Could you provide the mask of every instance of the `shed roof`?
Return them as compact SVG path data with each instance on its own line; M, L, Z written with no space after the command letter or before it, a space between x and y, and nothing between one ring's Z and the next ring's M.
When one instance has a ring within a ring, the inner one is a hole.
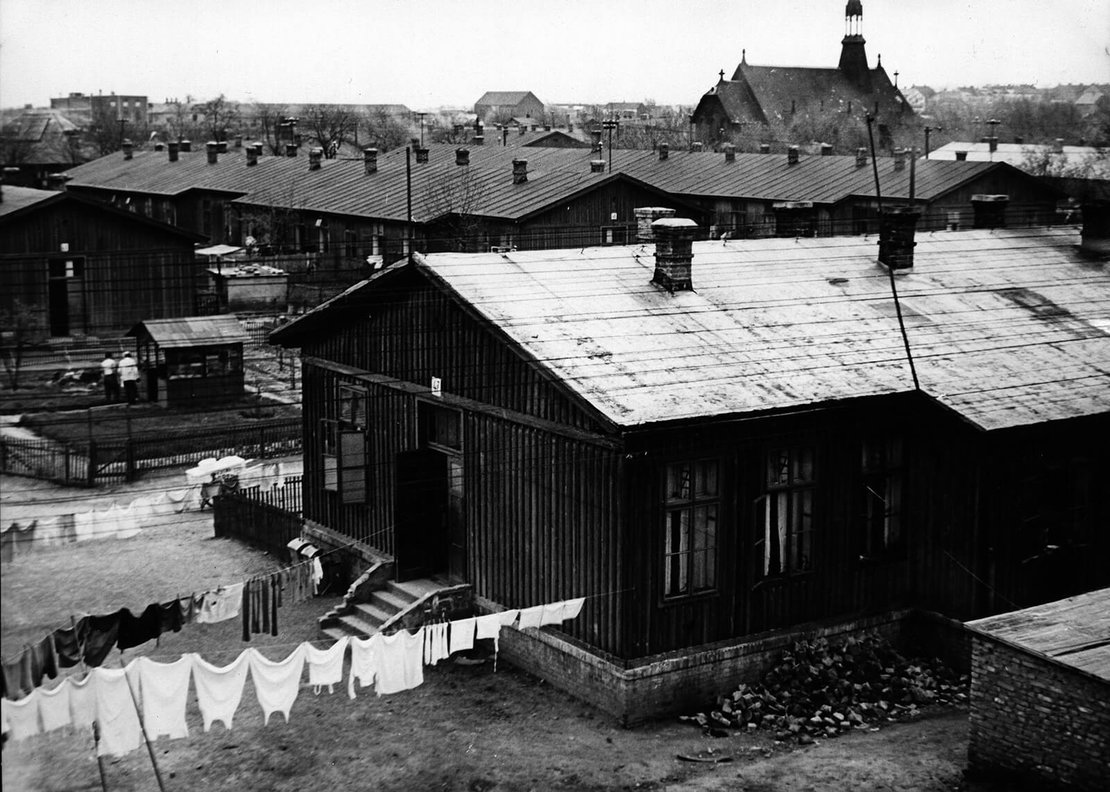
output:
M137 336L145 330L159 347L166 348L178 348L222 344L242 343L249 341L249 337L235 316L204 316L167 319L153 319L140 322L128 331L127 336Z
M1102 589L1054 602L969 622L967 626L978 632L1004 640L1026 649L1088 672L1110 682L1110 589Z
M59 196L59 192L9 185L3 185L2 190L3 199L0 203L0 217L19 211Z

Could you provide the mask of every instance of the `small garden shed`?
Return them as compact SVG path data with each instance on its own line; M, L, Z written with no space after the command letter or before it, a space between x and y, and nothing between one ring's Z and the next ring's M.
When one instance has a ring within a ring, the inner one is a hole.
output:
M244 389L243 344L250 339L234 315L147 320L138 323L127 334L137 339L139 365L144 377L147 400L166 406L191 405L195 406L241 398Z

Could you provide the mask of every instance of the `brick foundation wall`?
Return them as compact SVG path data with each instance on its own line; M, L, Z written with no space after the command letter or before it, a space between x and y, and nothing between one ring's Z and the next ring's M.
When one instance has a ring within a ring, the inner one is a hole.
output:
M1067 788L1083 790L1105 790L1110 782L1110 682L999 640L978 634L972 636L972 668L969 763L972 772L1039 780L1046 788Z
M832 640L863 631L876 631L896 645L902 645L902 632L912 613L907 610L847 621L815 624L792 630L751 636L742 640L705 646L682 652L674 652L628 663L601 655L555 630L502 630L500 641L502 659L601 709L625 726L702 709L743 682L756 683L778 658L781 652L798 640L825 637ZM937 639L959 640L960 633L949 634L939 622L932 625ZM480 611L501 610L498 606L477 597L476 604Z

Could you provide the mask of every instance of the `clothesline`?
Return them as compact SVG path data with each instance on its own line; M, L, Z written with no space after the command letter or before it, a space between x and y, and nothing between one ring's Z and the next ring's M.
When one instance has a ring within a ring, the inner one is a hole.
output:
M404 629L392 635L377 634L366 639L343 637L326 649L318 649L309 641L299 643L284 660L271 661L253 646L242 651L236 659L224 667L215 666L194 653L183 654L171 663L160 663L142 655L120 669L95 667L80 680L68 676L54 689L37 688L19 701L0 700L0 730L17 740L72 725L96 724L97 754L121 756L141 746L143 740L167 736L172 739L189 736L185 715L191 677L205 732L218 720L231 730L249 671L266 726L271 715L280 711L287 722L300 691L304 668L308 667L308 683L318 695L326 685L331 693L341 680L348 646L351 650L347 693L354 700L356 687L374 686L379 696L414 688L423 683L423 667L472 648L476 639L492 638L496 652L500 630L518 620L517 629L526 629L526 611L539 613L542 624L553 624L578 617L585 597L425 626L411 633Z

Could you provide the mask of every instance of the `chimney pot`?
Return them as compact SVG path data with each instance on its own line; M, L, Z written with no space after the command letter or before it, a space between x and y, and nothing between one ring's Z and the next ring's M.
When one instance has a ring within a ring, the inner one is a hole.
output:
M206 143L207 161L209 165L218 163L218 144L214 141L210 141Z
M309 150L309 170L313 171L321 169L324 150L320 147L315 147Z
M642 207L633 209L637 224L636 242L646 243L654 241L655 237L652 225L654 221L665 218L673 218L677 212L673 209L664 207Z
M669 153L669 145L666 143L660 143L658 147L658 152L659 160L664 161L668 159Z
M691 150L695 152L701 152L703 149L703 143L699 141L696 141L691 144Z
M906 157L906 153L904 149L896 149L894 153L893 168L896 171L901 171L905 169Z
M375 148L367 148L363 150L364 168L364 172L367 176L377 171L377 164L378 150Z
M652 282L660 286L670 292L692 290L692 243L698 229L697 224L688 218L671 218L656 219L651 225L654 234L656 263Z
M176 141L171 141L167 143L168 157L168 161L173 162L178 161L179 143Z
M248 146L246 149L246 165L249 167L258 165L258 151L252 146Z
M472 140L472 145L477 146L482 146L484 143L484 136L480 134L474 136Z
M592 173L603 173L605 170L605 160L601 159L594 159L590 161L590 169Z
M1082 204L1082 217L1083 223L1080 252L1087 256L1104 260L1110 259L1110 201L1104 200L1086 202Z
M259 157L263 156L264 152L264 147L262 142L254 142L251 146Z
M975 194L971 196L971 201L974 212L974 228L1004 228L1006 224L1005 219L1005 214L1009 201L1009 196L1002 194Z
M799 161L799 151L798 146L792 145L788 147L787 153L788 157L787 161L788 165L796 165Z
M296 157L297 155L298 147L296 143L285 143L285 157Z
M868 163L867 149L861 147L857 149L855 163L857 167L865 167Z
M124 139L121 145L125 160L131 160L133 157L133 145L132 141L128 139Z
M968 153L966 150L958 150L954 152L956 161L966 161Z
M234 138L234 147L238 149L243 147L243 142L244 140L242 135L236 135Z
M228 144L226 140L218 141L217 146L218 153L223 154L228 153Z
M759 144L759 153L764 154L769 154L771 149L770 144L764 143Z
M470 164L469 157L469 150L464 148L460 148L456 150L456 165L461 166L466 166Z
M159 152L163 151L165 147L165 144L159 141L154 144L154 151Z
M724 145L725 163L731 163L735 162L735 146L730 143Z
M179 144L179 149L181 153L191 153L191 141L188 139L182 139Z
M512 164L513 166L513 184L522 184L527 182L527 160L514 159Z
M912 269L914 261L915 233L916 225L921 213L908 207L896 207L883 212L880 222L879 249L879 262L893 270Z
M426 164L429 160L429 151L428 148L418 147L415 152L415 160L417 164Z
M834 148L832 144L822 143L820 147L820 154L823 156L832 156Z

